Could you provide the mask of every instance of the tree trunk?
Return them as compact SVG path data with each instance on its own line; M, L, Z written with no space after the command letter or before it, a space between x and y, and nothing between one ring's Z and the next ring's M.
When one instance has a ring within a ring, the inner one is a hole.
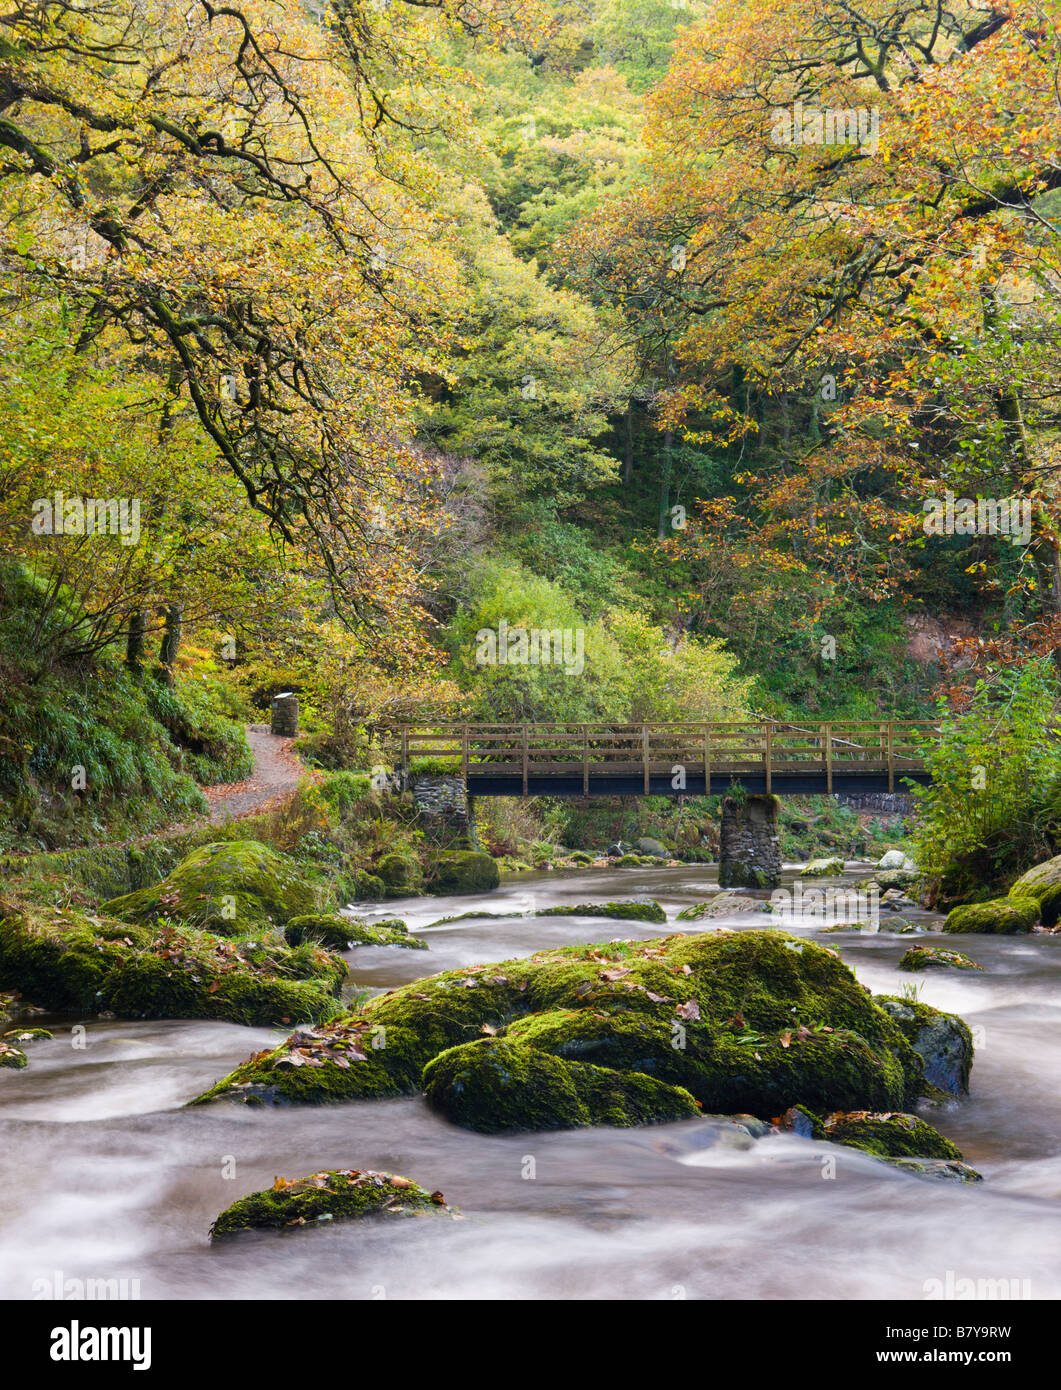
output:
M628 403L625 415L625 451L623 475L623 484L629 488L632 480L634 450L633 435L633 417L634 403L631 398Z
M670 529L670 489L672 469L672 444L673 440L672 431L667 429L664 436L663 468L661 473L660 496L660 506L657 537L661 540L666 539Z
M125 662L129 670L138 676L142 668L146 642L146 621L142 609L136 609L130 616L127 636Z
M176 604L171 604L165 609L164 628L159 653L159 663L168 682L173 684L173 669L176 662L182 635L182 608Z

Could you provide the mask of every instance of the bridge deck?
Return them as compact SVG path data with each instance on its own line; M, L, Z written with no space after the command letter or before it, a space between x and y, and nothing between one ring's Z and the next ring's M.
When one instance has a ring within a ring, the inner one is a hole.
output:
M921 749L938 733L938 725L928 721L846 721L811 725L746 721L721 723L404 725L388 731L399 747L404 771L448 771L464 775L471 794L504 796L551 795L564 796L714 794L739 784L750 792L893 791L905 781L928 781Z

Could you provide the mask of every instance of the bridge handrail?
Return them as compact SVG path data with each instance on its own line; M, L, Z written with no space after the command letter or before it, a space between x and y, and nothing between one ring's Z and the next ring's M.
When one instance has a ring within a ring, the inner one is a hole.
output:
M566 776L580 770L587 793L592 767L604 773L641 769L647 794L652 773L665 772L677 764L703 769L705 787L709 792L712 772L764 774L768 792L774 779L820 767L831 793L834 769L887 772L889 790L893 792L896 773L922 771L921 744L941 731L938 721L865 719L828 721L812 725L790 721L752 720L700 721L489 723L439 721L380 726L378 730L400 742L401 767L408 773L414 756L459 760L465 777L472 769L521 773L524 795L530 774Z

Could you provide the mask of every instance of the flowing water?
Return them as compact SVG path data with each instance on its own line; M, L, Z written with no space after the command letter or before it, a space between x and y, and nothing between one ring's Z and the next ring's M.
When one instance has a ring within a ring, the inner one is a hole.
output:
M784 923L837 949L874 993L898 993L911 980L923 981L920 998L967 1018L978 1040L970 1097L927 1117L961 1147L986 1182L971 1187L907 1175L852 1149L771 1134L756 1143L709 1119L632 1130L594 1130L484 1138L448 1125L417 1099L269 1110L230 1104L187 1110L181 1107L239 1062L289 1030L247 1029L221 1023L86 1021L84 1034L71 1032L71 1019L53 1020L54 1040L29 1044L30 1065L22 1072L0 1072L0 1297L31 1298L75 1279L125 1279L145 1298L922 1298L937 1279L946 1288L960 1280L992 1281L1015 1296L1061 1298L1061 937L967 938L958 944L985 968L985 974L901 975L895 967L912 941L954 946L954 938L879 934L820 934L814 924ZM529 954L559 944L660 935L672 929L675 912L717 887L714 868L689 866L524 875L482 899L408 900L377 915L401 915L415 931L442 915L523 910L530 916L432 926L423 932L432 953L365 947L349 955L352 984L375 991L445 969ZM402 1173L432 1190L440 1188L464 1219L335 1225L283 1234L254 1233L212 1248L206 1235L213 1217L241 1195L289 1178L336 1166ZM578 917L534 917L534 910L549 905L649 895L669 909L671 927ZM689 927L760 929L770 920L757 912ZM926 913L904 915L938 926Z

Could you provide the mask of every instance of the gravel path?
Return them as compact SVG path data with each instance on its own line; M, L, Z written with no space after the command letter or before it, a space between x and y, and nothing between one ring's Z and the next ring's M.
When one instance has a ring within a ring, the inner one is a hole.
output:
M251 777L241 782L201 788L211 805L210 820L214 824L254 813L281 800L293 790L305 774L305 769L291 750L293 739L272 735L267 725L248 725L247 738L254 757L254 769Z

